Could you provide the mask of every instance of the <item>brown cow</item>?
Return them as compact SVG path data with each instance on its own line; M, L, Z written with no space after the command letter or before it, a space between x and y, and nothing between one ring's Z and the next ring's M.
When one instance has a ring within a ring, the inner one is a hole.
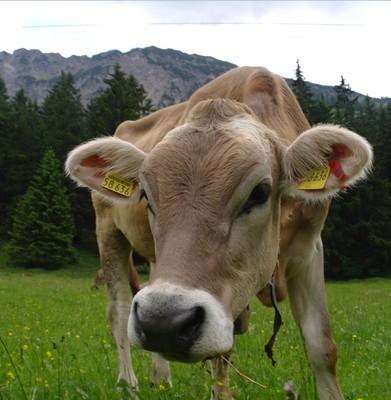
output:
M97 219L97 238L110 300L108 313L120 356L120 378L129 382L131 388L138 388L131 364L129 344L154 352L154 381L171 379L167 359L191 362L212 358L213 376L221 382L212 388L212 398L230 399L227 365L217 357L232 350L234 321L245 309L251 298L267 286L278 264L280 295L288 292L292 311L303 336L321 400L343 398L336 374L336 347L333 341L325 298L321 233L332 196L364 177L371 164L372 154L370 145L359 135L338 126L321 125L311 129L293 94L283 79L265 69L244 67L231 70L195 92L189 101L163 109L137 121L127 121L119 126L114 137L99 138L79 146L69 154L65 170L81 185L91 188ZM148 259L153 267L149 285L138 292L131 304L126 270L129 253L132 248ZM261 297L267 303L267 295Z

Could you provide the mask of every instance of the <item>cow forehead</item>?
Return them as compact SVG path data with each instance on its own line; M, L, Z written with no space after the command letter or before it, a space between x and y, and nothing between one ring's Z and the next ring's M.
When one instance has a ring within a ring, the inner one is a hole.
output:
M270 133L265 126L242 117L215 128L204 128L188 124L182 126L171 131L162 142L158 144L148 156L142 168L142 173L148 176L152 175L163 181L182 178L190 184L200 178L221 185L222 181L229 182L243 176L248 170L257 165L264 166L265 172L270 174L270 170L274 162L273 157L272 145L269 139Z

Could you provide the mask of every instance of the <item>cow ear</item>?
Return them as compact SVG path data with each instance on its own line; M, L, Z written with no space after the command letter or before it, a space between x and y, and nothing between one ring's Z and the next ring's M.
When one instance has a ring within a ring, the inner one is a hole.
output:
M131 144L115 137L106 137L93 140L83 144L77 147L69 153L65 165L66 173L81 186L88 187L98 192L111 199L120 200L126 200L129 196L137 183L139 169L145 158L145 153Z
M302 133L286 150L283 160L283 168L285 179L284 192L291 196L299 197L309 200L320 200L333 197L341 190L352 185L366 176L371 167L373 155L371 146L364 138L349 130L335 125L319 125Z

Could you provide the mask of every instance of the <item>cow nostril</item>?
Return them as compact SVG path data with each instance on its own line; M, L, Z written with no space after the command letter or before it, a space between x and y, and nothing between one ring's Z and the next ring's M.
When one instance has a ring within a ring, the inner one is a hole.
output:
M139 310L139 306L137 302L134 302L133 310L135 317L138 322L140 321Z
M196 339L198 337L200 329L205 320L205 311L202 307L198 306L188 311L186 318L182 322L181 326L178 332L178 337L187 341Z

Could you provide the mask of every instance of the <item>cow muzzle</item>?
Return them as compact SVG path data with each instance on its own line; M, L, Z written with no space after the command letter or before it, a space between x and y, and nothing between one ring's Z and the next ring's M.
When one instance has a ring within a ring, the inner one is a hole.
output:
M221 304L214 296L203 290L186 288L159 280L143 289L134 297L131 309L128 326L128 334L131 345L162 354L166 359L185 362L194 362L226 353L231 350L233 343L233 321L227 314Z

